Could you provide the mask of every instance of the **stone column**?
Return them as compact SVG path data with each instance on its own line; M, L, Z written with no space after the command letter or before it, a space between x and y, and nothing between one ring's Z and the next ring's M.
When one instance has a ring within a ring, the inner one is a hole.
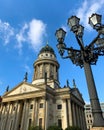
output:
M0 121L0 129L1 127L2 121L3 111L4 107L2 102L0 113L1 120Z
M3 105L3 108L2 115L6 114L5 113L5 105Z
M36 98L36 101L35 106L36 104L35 109L35 126L39 125L38 124L38 98Z
M5 119L6 121L5 117L5 113L6 105L4 105L2 115L2 120L1 118L2 121L2 125L1 123L2 127L1 125L1 130L5 128Z
M36 99L34 99L33 110L33 117L32 118L34 127L35 126L35 122L36 118L35 120L36 115L35 117L36 113Z
M74 106L75 112L74 110L75 116L76 123L75 126L78 126L77 116L77 112L76 105L74 102Z
M85 116L84 108L82 108L83 112L83 116L84 120L83 118L84 122L84 130L87 130L87 128Z
M43 62L43 69L42 73L43 75L43 79L45 79L45 64Z
M47 116L48 113L47 109L48 103L48 99L45 99L45 109L44 107L45 111L45 115L43 116L45 116L45 120L43 121L45 121L44 125L45 123L45 130L47 130L47 124L48 126L47 122L48 124L47 119L48 114Z
M83 125L81 114L81 108L80 106L78 110L79 115L79 119L80 127L81 129Z
M17 109L16 114L16 118L15 123L14 130L18 130L19 128L19 121L20 113L19 115L20 107L20 102L18 101Z
M1 121L0 130L5 129L3 128L5 123L4 120L4 116L5 108L4 104L2 109L1 116Z
M24 130L27 130L28 128L28 120L29 108L29 102L30 101L26 100L25 112L24 125L25 123L24 128Z
M9 130L11 122L12 114L12 103L10 103L8 116L8 122L7 120L6 130L8 127L8 130Z
M2 113L3 107L3 103L1 103L0 112L0 116Z
M43 129L46 130L46 121L47 123L46 118L46 97L44 97L44 118L43 122L44 120L44 125Z
M78 105L76 103L76 118L77 126L80 127L79 116L78 109Z
M49 76L51 75L50 70L50 62L48 65L48 77L47 77L49 81L51 77Z
M66 98L64 101L63 99L65 109L63 110L65 110L64 117L64 122L63 120L64 124L64 128L63 129L67 128L69 125L69 117L68 104L68 100Z
M3 103L1 104L0 113L0 119L1 117L0 124L0 130L1 130L2 119L2 115L3 107Z
M57 79L56 68L56 67L57 66L53 65L54 70L53 71L53 75L54 79L58 80Z
M22 115L21 126L20 130L24 130L24 122L25 116L26 104L26 99L24 102L24 106Z
M44 64L42 62L42 78L44 78Z
M76 126L76 116L75 109L75 105L72 101L72 107L73 119L73 125Z
M7 126L9 119L9 115L10 103L7 103L9 104L5 107L7 107L6 110L6 116L5 125L4 129L8 128L7 127Z
M83 130L86 130L87 129L86 124L85 115L83 107L81 110L81 114L83 126L82 125Z
M18 101L16 101L13 106L13 111L12 109L13 113L13 128L11 129L14 129L16 125L16 120L17 116L18 112L17 114L18 105Z
M68 105L69 117L69 126L72 126L72 121L73 123L72 117L73 119L72 114L72 110L71 101L72 100L68 99Z

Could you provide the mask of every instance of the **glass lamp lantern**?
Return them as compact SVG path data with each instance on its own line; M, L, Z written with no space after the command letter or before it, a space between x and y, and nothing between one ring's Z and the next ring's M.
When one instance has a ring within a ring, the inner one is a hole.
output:
M71 29L71 31L76 32L78 29L80 19L78 17L74 16L73 16L68 19L68 23L67 23Z
M58 42L63 42L65 37L66 32L61 28L57 29L59 30L56 30L55 36L56 36Z
M100 36L95 43L98 47L104 47L104 35L103 34L101 35Z
M96 14L92 14L90 18L89 16L89 24L95 29L99 29L99 28L101 25L101 20L102 16L98 14L94 13Z

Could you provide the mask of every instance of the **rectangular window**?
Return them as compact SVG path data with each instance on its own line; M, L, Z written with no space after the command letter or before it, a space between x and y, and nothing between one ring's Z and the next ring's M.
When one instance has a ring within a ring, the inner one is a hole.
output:
M58 119L58 125L61 129L62 127L62 120L60 119Z
M39 127L43 128L42 127L42 118L39 118Z
M57 107L57 109L62 109L62 104L58 104Z
M40 103L39 108L43 108L43 103Z

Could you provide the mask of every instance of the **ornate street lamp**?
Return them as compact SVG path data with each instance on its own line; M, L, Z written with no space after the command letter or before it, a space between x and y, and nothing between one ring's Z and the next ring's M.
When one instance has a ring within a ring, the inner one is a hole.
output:
M84 28L83 26L79 24L80 20L80 19L75 16L72 16L72 17L68 19L68 24L71 29L71 30L75 35L77 41L80 47L80 49L79 50L75 49L73 49L73 47L68 48L64 42L64 40L66 32L61 28L58 30L56 30L55 36L56 34L57 40L58 42L57 47L62 58L70 58L73 64L76 64L77 66L84 67L85 74L87 82L90 99L92 109L93 119L93 127L104 127L104 120L103 118L101 109L98 97L94 80L92 72L91 65L96 65L97 59L98 61L98 56L104 56L104 25L101 24L101 15L97 14L92 14L90 18L89 19L89 23L98 33L94 40L88 45L84 46L83 39L83 34ZM67 51L67 56L64 56L65 53L63 52Z

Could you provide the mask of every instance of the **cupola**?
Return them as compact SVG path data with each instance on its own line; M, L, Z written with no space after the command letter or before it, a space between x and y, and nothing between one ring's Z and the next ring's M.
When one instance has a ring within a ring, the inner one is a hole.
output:
M48 44L42 48L39 53L38 56L37 60L35 61L33 65L34 67L34 71L33 80L32 84L36 84L36 85L45 83L45 80L47 80L47 84L51 86L53 88L58 88L59 86L59 76L58 72L59 68L59 64L56 58L55 52L54 51L52 47L51 48ZM47 75L47 77L44 76ZM48 79L45 79L46 78Z

